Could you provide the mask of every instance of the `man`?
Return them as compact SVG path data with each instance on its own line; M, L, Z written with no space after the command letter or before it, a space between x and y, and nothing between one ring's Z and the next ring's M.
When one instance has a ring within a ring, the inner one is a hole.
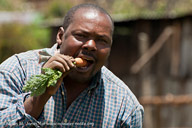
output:
M0 121L1 126L29 126L44 127L42 126L51 127L101 127L105 128L110 127L121 127L142 128L143 113L143 108L139 103L133 94L126 85L107 69L104 65L107 60L111 50L113 29L113 22L109 14L104 10L96 5L88 4L83 4L74 7L66 14L63 25L59 30L56 37L56 44L51 48L30 51L12 56L0 65ZM62 76L54 87L46 88L46 92L39 96L30 96L30 93L21 91L26 82L32 75L41 73L41 67L45 68L58 69L63 73ZM76 67L73 62L75 57L79 57L87 61L86 65L82 67ZM45 61L42 57L42 54L50 55L49 59Z

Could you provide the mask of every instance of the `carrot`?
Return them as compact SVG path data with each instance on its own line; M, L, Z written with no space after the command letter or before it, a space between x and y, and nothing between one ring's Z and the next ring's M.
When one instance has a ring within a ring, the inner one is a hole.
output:
M83 67L83 66L87 65L87 61L81 58L75 58L75 65L78 67Z

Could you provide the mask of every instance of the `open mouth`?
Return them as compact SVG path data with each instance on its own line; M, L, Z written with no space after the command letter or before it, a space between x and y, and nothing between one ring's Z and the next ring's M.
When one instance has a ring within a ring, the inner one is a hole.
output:
M86 56L81 56L79 57L83 59L87 62L86 65L79 67L77 67L78 70L83 71L87 71L91 68L95 61L94 58Z
M93 64L95 62L92 60L88 60L84 59L87 61L87 66L86 64L87 67Z
M87 61L86 65L85 66L81 66L83 67L85 67L83 68L91 66L94 62L93 60L83 59ZM81 68L82 67L80 67L80 68Z

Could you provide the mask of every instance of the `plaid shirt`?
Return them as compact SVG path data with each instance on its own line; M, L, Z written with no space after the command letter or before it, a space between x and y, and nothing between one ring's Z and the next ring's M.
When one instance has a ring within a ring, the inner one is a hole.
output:
M80 94L67 109L66 102L67 99L66 94L67 93L63 82L61 87L48 101L44 107L44 109L37 121L31 116L26 113L23 104L25 100L30 94L22 91L22 87L24 86L26 81L34 74L40 74L43 62L39 63L39 50L34 50L23 53L17 54L11 57L5 61L0 65L0 127L28 127L31 125L38 127L96 127L100 128L117 127L140 128L142 127L143 117L144 112L143 108L139 103L134 95L126 85L104 66L100 69L102 70L96 74L92 81L91 85ZM42 49L52 55L56 49L56 44L51 49Z

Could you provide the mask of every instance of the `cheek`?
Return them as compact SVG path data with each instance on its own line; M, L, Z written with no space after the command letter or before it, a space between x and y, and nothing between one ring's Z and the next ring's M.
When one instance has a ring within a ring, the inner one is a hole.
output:
M78 51L81 45L81 44L74 41L69 41L65 40L62 44L60 48L61 55L62 54L72 56L74 56Z
M97 63L95 66L95 71L94 69L95 73L99 70L100 70L100 68L104 65L105 65L106 62L110 54L110 50L112 50L109 48L107 48L103 49L99 50L99 51L97 55L97 60L98 58Z
M102 62L100 63L105 63L107 60L110 54L110 50L112 49L109 48L104 48L106 49L101 49L98 53L98 59Z

